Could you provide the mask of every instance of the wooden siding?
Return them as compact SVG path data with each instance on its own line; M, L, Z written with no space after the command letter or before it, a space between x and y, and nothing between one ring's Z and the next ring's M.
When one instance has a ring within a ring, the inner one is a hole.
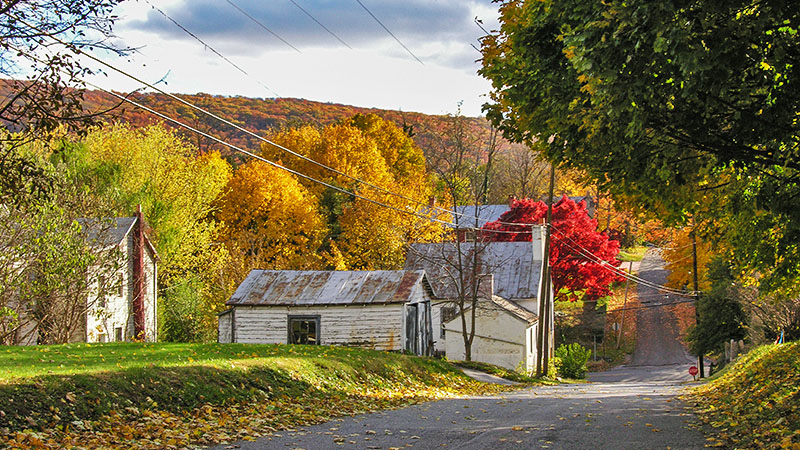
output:
M300 306L287 307L283 306L238 306L234 308L234 338L236 343L287 343L289 315L320 315L320 344L326 345L354 346L382 350L403 350L403 331L404 304L385 304L383 305L325 306L304 307Z
M218 315L218 343L229 343L233 342L232 337L232 329L233 311L229 310Z

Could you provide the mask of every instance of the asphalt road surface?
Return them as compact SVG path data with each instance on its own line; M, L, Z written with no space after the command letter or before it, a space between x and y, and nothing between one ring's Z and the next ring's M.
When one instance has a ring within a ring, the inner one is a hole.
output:
M705 441L692 413L677 397L691 378L687 372L691 359L677 340L676 334L664 309L655 307L637 311L638 345L630 366L590 375L591 383L528 388L499 395L443 400L400 409L337 419L327 423L274 434L255 441L219 446L215 448L270 449L447 449L696 449L704 447ZM662 284L666 275L658 251L649 251L639 272L643 278ZM640 288L640 294L651 295L647 289Z
M637 330L637 344L632 357L631 366L684 365L688 368L693 362L693 358L679 341L678 332L674 318L666 308L659 306L677 302L684 302L688 298L662 294L654 289L640 284L637 288L640 300L646 308L636 310ZM665 285L668 272L664 268L664 262L658 249L649 249L641 263L639 270L639 277L658 285Z

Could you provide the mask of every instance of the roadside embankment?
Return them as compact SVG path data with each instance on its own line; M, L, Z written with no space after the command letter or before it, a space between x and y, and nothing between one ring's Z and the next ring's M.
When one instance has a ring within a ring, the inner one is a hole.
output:
M273 431L326 421L333 417L401 406L440 398L496 392L508 388L476 382L448 363L437 359L359 349L321 346L218 344L88 344L0 348L0 448L181 448L253 438Z
M714 428L715 436L710 438L712 446L736 448L778 448L800 449L800 341L785 344L764 346L754 349L706 383L696 388L686 398L695 403L701 419Z

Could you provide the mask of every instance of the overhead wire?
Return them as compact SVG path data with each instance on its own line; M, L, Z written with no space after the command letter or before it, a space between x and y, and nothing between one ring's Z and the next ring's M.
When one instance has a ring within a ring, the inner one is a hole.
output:
M208 134L200 131L179 121L113 92L90 83L98 89L110 94L173 123L235 150L243 153L301 177L341 192L390 209L459 229L493 233L498 234L529 234L534 231L485 230L475 227L461 227L458 221L454 223L385 204L348 190L342 189L281 165ZM163 90L151 84L65 42L54 36L46 36L65 46L77 54L86 56L95 61L167 96L208 115L256 138L275 146L296 156L381 191L407 199L419 204L423 203L350 176L337 170L324 165L247 130L231 122ZM640 284L644 284L651 288L679 295L686 295L686 293L652 283L637 277L633 277L599 258L584 247L580 252L585 258ZM502 224L531 227L540 225L536 224L498 222ZM438 208L451 214L466 215L455 211ZM34 30L38 29L23 20L18 19ZM557 228L553 227L556 231L561 232ZM476 220L481 218L473 216Z
M343 177L386 194L423 206L428 207L427 203L387 189L348 174L303 155L251 131L222 117L158 87L105 61L79 49L74 48L68 43L54 36L47 37L98 63L149 88L229 126L258 140L273 146L298 158ZM479 216L472 216L442 207L435 206L431 208L451 215L480 220ZM515 231L493 230L492 233L503 234L530 234L532 231ZM450 223L452 228L468 230L482 230L477 227L464 227L460 222ZM524 225L528 226L533 224L525 224L497 222L502 225ZM34 29L37 28L21 20L21 22Z
M353 48L343 40L336 34L319 21L316 17L309 12L294 0L288 0L293 4L321 27L335 38L341 43L349 49Z
M277 97L281 96L278 93L262 82L254 77L248 72L211 46L167 14L163 10L152 3L148 0L143 0L149 5L177 27L200 43L206 48L233 67L246 76L252 79L267 90L274 94Z
M382 23L382 21L376 17L364 3L360 0L355 0L381 27L403 47L409 54L421 64L424 65L424 64L404 43Z
M573 243L565 242L563 243L584 257L609 270L612 271L625 278L663 292L682 296L695 294L692 292L688 292L679 290L652 282L631 274L598 257L580 244L576 242L564 232L555 227L551 227L565 238Z
M299 53L303 53L300 50L286 40L250 14L237 5L231 0L226 0L227 3L236 9L255 23L263 29L271 34L285 44Z

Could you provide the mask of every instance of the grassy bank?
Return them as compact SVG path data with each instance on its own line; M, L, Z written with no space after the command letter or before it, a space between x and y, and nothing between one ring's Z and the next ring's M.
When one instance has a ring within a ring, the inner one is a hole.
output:
M146 448L183 447L252 438L273 431L327 420L331 417L405 405L444 397L498 391L502 387L480 383L468 378L448 363L433 359L358 349L315 346L217 344L143 344L125 343L1 348L0 356L0 447L33 448L42 446L52 448Z
M698 406L699 415L704 422L711 425L716 431L712 445L733 448L800 448L800 341L786 344L763 346L752 351L727 368L707 383L693 390L687 398Z

